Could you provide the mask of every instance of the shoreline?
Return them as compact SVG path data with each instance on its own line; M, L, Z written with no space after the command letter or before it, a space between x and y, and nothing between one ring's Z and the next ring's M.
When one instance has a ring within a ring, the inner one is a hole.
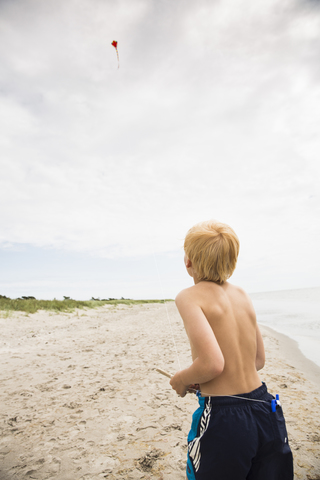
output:
M320 389L320 367L314 362L306 357L302 352L299 347L298 342L287 335L281 333L268 326L259 323L259 327L262 333L270 335L281 344L281 348L279 348L279 355L284 358L288 361L296 368L304 374L306 378L315 384Z
M256 293L250 295L252 301L257 315L258 323L270 328L288 337L297 342L299 351L308 359L313 362L320 368L320 340L319 317L318 312L320 305L320 287ZM306 365L306 370L313 369L311 364Z

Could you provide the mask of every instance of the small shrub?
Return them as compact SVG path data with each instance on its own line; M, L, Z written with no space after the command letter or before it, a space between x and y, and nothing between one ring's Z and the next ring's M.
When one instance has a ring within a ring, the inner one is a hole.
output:
M39 310L43 310L59 312L70 312L77 308L79 309L88 308L94 308L106 305L116 305L121 304L128 305L154 303L163 303L172 300L147 300L117 299L112 298L100 300L92 297L92 299L87 301L74 300L69 297L64 297L64 300L38 300L34 297L23 297L15 299L11 299L8 297L0 295L0 311L9 312L16 311L20 311L28 313L35 313ZM10 315L8 314L5 318Z

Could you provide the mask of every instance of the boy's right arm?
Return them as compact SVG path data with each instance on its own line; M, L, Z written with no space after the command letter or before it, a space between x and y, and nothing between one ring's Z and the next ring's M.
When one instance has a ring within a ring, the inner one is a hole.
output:
M250 306L249 312L250 311L251 311L250 316L251 314L252 318L256 323L256 357L255 362L257 372L258 371L262 369L264 367L265 363L265 352L263 340L261 332L257 323L256 315L254 307L252 301L248 295L246 294L247 299Z
M256 362L256 367L257 371L261 370L264 367L265 363L265 352L263 340L261 332L257 324L256 329L256 340L257 344L256 359L255 364Z

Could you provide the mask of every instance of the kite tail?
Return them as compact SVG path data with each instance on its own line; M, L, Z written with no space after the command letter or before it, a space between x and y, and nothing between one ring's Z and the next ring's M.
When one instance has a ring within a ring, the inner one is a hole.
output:
M119 56L118 49L116 48L118 63L118 70L120 66L119 60Z

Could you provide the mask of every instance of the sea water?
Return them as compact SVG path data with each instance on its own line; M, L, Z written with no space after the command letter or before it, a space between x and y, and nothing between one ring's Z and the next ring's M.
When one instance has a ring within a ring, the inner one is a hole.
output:
M255 293L249 294L252 300L257 314L258 323L269 327L296 340L301 351L306 357L315 363L320 367L320 287L304 289L277 291L273 292Z

